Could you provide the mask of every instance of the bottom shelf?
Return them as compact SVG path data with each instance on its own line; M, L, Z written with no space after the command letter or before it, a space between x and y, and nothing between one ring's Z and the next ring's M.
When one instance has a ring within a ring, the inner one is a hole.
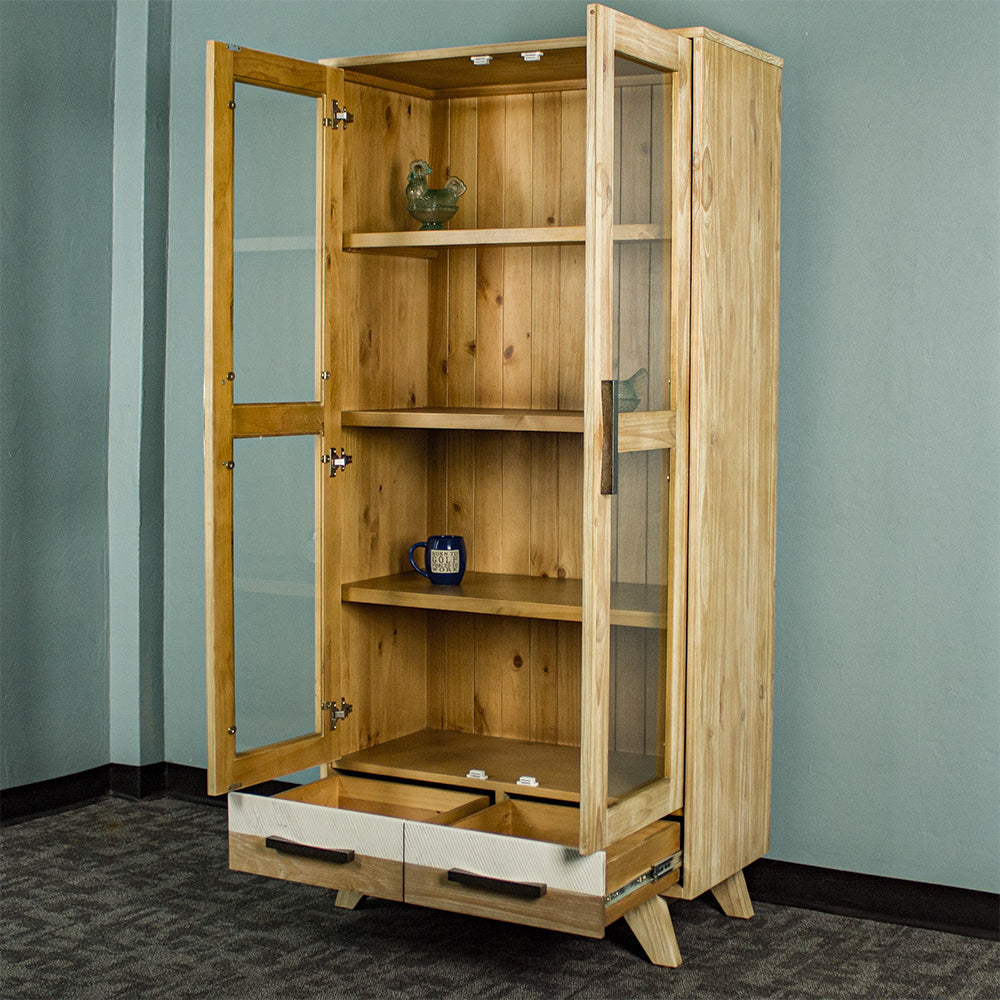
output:
M336 768L345 771L440 783L456 786L535 796L557 801L578 802L580 790L580 749L576 747L434 729L424 729L376 746L345 755L336 762ZM659 777L658 760L650 756L612 752L609 756L609 799L613 800ZM518 785L518 778L529 775L538 781L537 787ZM473 768L486 772L486 779L467 777Z

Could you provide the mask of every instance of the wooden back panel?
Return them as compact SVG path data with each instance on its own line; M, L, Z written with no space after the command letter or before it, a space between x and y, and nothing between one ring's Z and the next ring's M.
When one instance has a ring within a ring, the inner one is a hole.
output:
M462 406L581 410L583 403L584 257L582 246L455 248L426 259L347 253L343 329L345 407ZM343 563L357 579L405 570L407 545L432 533L460 533L467 541L469 570L577 578L582 577L582 441L577 435L455 431L387 433L351 430L344 435L357 459L347 475ZM409 161L425 157L433 167L432 188L457 175L468 185L450 228L583 226L586 93L577 90L433 100L348 82L344 102L356 117L345 136L344 232L414 230L418 225L406 212L404 190ZM418 637L420 616L373 608L348 608L346 614L345 685L375 725L354 727L361 747L411 731L422 704L432 727L577 745L580 737L580 627L566 623L438 614ZM631 246L621 256L623 365L669 371L671 354L660 335L629 343L639 310L662 310L663 254ZM638 637L642 649L622 649L621 698L614 717L611 748L653 752L662 738L644 675L662 669L657 637ZM619 578L646 583L645 550L660 553L658 524L665 502L660 484L653 479L637 510L622 510L622 534L631 538ZM664 145L661 90L634 81L618 101L630 151ZM619 217L626 222L661 217L660 184L630 158ZM404 620L416 666L401 667L384 652L397 644ZM403 682L411 710L389 722ZM652 378L658 389L657 407L664 407L665 374Z
M345 254L347 302L341 333L346 359L345 408L435 405L580 409L582 405L583 247L453 248L430 260ZM357 579L405 570L408 544L434 533L457 533L467 538L469 570L580 577L581 441L575 435L484 432L354 432L344 433L358 458L344 479L347 494L344 563ZM458 175L469 186L451 228L583 225L585 97L581 91L431 101L359 84L348 84L344 103L354 114L345 157L345 232L417 229L405 210L404 188L409 161L422 157L432 163L432 187ZM426 726L571 744L579 743L579 624L346 607L345 666L359 707L373 723L352 727L361 747ZM406 667L393 653L406 633ZM392 716L402 692L410 710Z

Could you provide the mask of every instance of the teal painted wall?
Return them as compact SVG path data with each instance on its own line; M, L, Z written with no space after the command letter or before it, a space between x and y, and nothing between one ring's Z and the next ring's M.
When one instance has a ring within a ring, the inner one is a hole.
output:
M782 306L774 773L771 857L834 868L996 891L1000 888L1000 218L998 211L1000 6L992 3L726 1L710 3L620 0L619 8L663 26L705 24L784 56ZM107 456L110 148L106 139L110 72L97 56L114 43L114 8L97 3L15 4L5 0L0 9L3 38L2 499L3 535L3 785L18 784L108 761L107 552L131 544L107 528ZM201 412L204 41L215 37L305 58L581 33L583 0L407 0L275 0L234 3L174 0L171 25L169 223L163 501L163 740L168 761L205 765ZM43 85L50 56L81 76L76 90ZM50 129L68 102L91 127L67 132ZM71 479L52 456L67 455L66 434L77 446ZM88 182L105 193L83 205L69 197ZM16 248L10 237L30 222L30 246ZM35 122L13 99L14 90L42 116Z
M152 764L164 760L162 631L163 623L163 405L166 326L166 257L169 121L170 7L161 0L131 0L117 5L116 36L111 318L108 486L110 640L110 761L130 765Z
M0 203L2 207L2 252L0 256L0 525L2 529L0 671L0 781L7 788L108 763L108 542L107 487L112 195L111 170L113 114L115 4L107 2L57 2L6 0L0 6Z

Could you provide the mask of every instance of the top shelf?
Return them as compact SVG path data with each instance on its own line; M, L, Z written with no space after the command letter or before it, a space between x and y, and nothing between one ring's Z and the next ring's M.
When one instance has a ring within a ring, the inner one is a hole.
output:
M356 252L401 253L432 253L439 249L460 247L519 246L569 245L585 243L586 226L578 226L399 231L391 232L368 232L345 234L343 244L344 250ZM613 239L617 242L659 241L664 238L663 226L651 224L629 224L613 226Z

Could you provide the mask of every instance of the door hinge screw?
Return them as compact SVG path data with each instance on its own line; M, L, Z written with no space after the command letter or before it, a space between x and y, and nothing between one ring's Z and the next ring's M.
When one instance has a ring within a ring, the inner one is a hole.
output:
M335 731L339 721L343 721L353 710L353 705L347 703L345 698L341 697L339 707L336 701L324 702L321 705L321 710L330 712L329 723L330 731Z
M323 119L324 126L337 130L342 122L345 128L354 121L354 117L352 113L340 107L337 99L331 100L331 116Z
M322 464L330 464L330 474L331 478L335 477L338 471L345 469L353 460L353 456L346 453L345 449L341 448L338 456L336 447L332 447L330 451L329 455L323 455L321 459Z

